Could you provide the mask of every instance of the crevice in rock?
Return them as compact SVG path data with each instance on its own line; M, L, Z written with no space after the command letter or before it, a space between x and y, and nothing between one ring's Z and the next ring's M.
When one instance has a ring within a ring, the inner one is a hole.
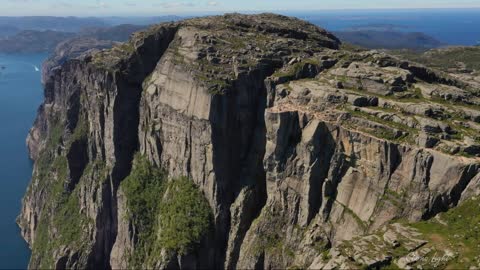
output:
M88 140L86 134L81 134L79 138L72 136L71 139L71 143L66 154L70 176L70 180L67 187L68 191L73 191L80 180L84 170L89 161L88 150ZM81 111L81 103L82 95L78 85L75 82L72 86L72 93L69 97L67 103L68 106L67 111L67 117L66 121L68 133L73 134L76 129L80 129L84 128L79 126L81 119L84 115Z
M479 165L473 164L469 165L463 169L461 176L459 180L451 190L449 194L445 194L437 196L432 203L430 210L425 213L422 217L422 219L427 220L433 217L439 213L448 211L451 208L457 206L461 198L462 193L467 187L470 182L479 172Z
M349 162L346 156L343 152L339 150L337 146L333 155L329 172L328 177L328 181L325 181L323 189L324 189L324 198L327 198L326 202L322 203L322 216L324 221L327 221L330 217L330 215L332 208L337 196L338 187L341 181L347 173L349 168L355 167L355 156L351 156Z
M459 181L458 181L456 186L451 190L450 194L451 202L453 206L457 206L463 192L467 187L471 180L479 173L480 165L476 164L474 165L470 165L465 168Z
M85 138L81 138L81 139L74 141L71 145L69 150L67 154L68 167L70 172L70 181L68 184L68 191L74 191L75 187L79 182L81 177L83 174L84 170L87 165L89 161L88 152L88 140Z
M398 148L399 146L392 143L387 143L388 145L388 163L390 167L389 168L389 180L391 176L394 172L395 172L402 161L402 156Z
M308 213L307 224L310 224L313 218L317 215L321 208L324 197L318 195L325 191L322 191L325 181L328 176L332 158L335 152L336 144L332 135L325 123L319 123L319 125L312 140L315 145L313 151L318 157L311 170L309 194L308 193L309 203L309 209Z
M215 267L222 269L225 267L235 269L238 260L241 246L244 238L252 223L260 214L266 202L267 197L266 190L266 178L263 166L263 159L265 155L266 139L266 129L264 116L267 103L267 89L266 78L272 75L281 63L273 61L270 65L264 67L239 76L232 90L228 92L226 96L217 95L213 97L211 108L218 111L211 111L210 115L215 116L211 119L212 127L212 139L214 150L214 166L217 177L217 195L223 197L216 200L221 202L218 218L215 225L216 229L215 240L216 244ZM231 229L231 217L230 208L233 202L237 199L240 191L245 188L252 190L251 198L247 198L248 210L248 216L242 217L240 226L229 263L225 265L228 236ZM248 95L247 99L250 104L244 107L238 103L238 99L247 98L236 95ZM221 145L229 147L222 149Z

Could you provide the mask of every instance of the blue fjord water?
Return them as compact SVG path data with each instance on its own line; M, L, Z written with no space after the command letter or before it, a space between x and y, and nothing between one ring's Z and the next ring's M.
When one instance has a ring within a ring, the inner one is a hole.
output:
M421 32L431 36L448 45L480 45L480 8L473 8L471 9L422 9L388 10L344 10L305 12L291 12L287 15L292 15L309 21L331 31L339 31L362 28L377 27L381 28L385 27L404 32Z
M29 160L25 142L26 137L35 117L38 107L42 101L43 93L40 81L40 73L34 67L41 67L41 63L47 56L43 54L15 55L0 55L0 176L0 269L23 269L27 267L30 253L27 245L21 237L15 221L21 209L21 199L26 190L32 171L32 162Z

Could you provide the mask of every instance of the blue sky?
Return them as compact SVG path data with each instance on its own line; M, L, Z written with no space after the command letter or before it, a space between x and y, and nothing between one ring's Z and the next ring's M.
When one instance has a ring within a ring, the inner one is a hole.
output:
M40 15L108 16L113 15L137 15L141 16L152 15L178 15L211 12L227 12L236 11L240 12L257 11L292 11L338 9L367 9L414 8L468 8L473 7L480 8L480 0L354 0L182 0L178 1L172 0L57 0L0 0L0 15L9 16Z

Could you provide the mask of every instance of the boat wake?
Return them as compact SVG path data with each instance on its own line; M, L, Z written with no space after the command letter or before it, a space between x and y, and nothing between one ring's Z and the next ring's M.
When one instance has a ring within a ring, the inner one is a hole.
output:
M33 68L35 72L39 72L40 70L40 68L32 63L21 61L17 61L15 62L19 63L23 65L27 65L31 67L33 67Z

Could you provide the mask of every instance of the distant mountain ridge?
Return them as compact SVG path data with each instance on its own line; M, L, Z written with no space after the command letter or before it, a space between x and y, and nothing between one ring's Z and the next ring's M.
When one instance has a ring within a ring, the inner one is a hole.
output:
M75 37L77 42L84 43L78 39L90 39L120 42L125 41L129 38L131 34L146 27L147 26L129 25L118 25L120 26L108 27L95 27L84 29L78 33L47 30L43 31L33 30L25 30L20 32L15 35L4 38L0 38L0 53L28 53L53 52L58 44Z
M89 18L65 17L0 17L0 53L26 53L53 52L58 44L71 38L76 37L81 37L120 42L128 39L131 33L138 31L144 28L148 25L162 22L179 20L181 17L173 16L139 17L133 17L129 18L123 17ZM91 40L86 43L91 44Z
M34 30L41 31L50 30L60 32L76 32L86 33L91 37L93 30L98 35L102 35L102 31L112 35L119 35L121 31L130 32L128 29L117 28L118 33L114 34L111 30L107 30L109 27L123 25L149 25L161 22L172 21L177 21L184 18L172 15L167 16L137 17L105 17L101 18L91 17L87 18L71 17L0 17L0 42L9 43L15 43L6 45L4 44L0 45L0 52L28 52L51 51L55 48L49 40L42 40L41 33L31 33L26 37L22 30ZM409 30L407 26L399 25L388 23L373 23L369 24L354 26L335 32L338 37L345 42L371 49L403 49L426 50L446 45L435 38L421 32L406 32L403 30ZM52 32L48 32L49 36L44 38L54 40L61 39L62 34L54 37ZM129 36L123 36L119 41L125 41ZM112 40L112 37L104 37L105 40ZM30 42L22 42L27 39Z
M370 30L359 28L360 30L356 30L340 31L334 32L342 41L367 48L372 49L411 49L420 50L436 48L445 45L445 44L431 36L418 32L403 32L392 30Z
M0 38L6 37L10 35L13 35L21 31L20 29L14 26L10 25L0 25Z
M48 30L43 31L31 30L24 30L12 36L7 37L0 40L0 52L7 53L14 53L45 52L52 51L57 45L59 43L76 35L70 32L63 32Z
M163 16L141 17L70 17L37 16L15 17L0 16L0 37L3 37L16 34L23 30L36 30L40 31L49 30L65 32L78 32L86 28L98 28L115 26L124 24L143 25L147 25L169 21L176 21L183 18L176 16Z
M83 28L88 27L104 27L110 25L100 18L89 17L85 18L75 17L64 17L42 16L14 17L0 16L0 25L3 25L5 27L14 27L21 30L50 30L68 32L75 32L79 31Z

